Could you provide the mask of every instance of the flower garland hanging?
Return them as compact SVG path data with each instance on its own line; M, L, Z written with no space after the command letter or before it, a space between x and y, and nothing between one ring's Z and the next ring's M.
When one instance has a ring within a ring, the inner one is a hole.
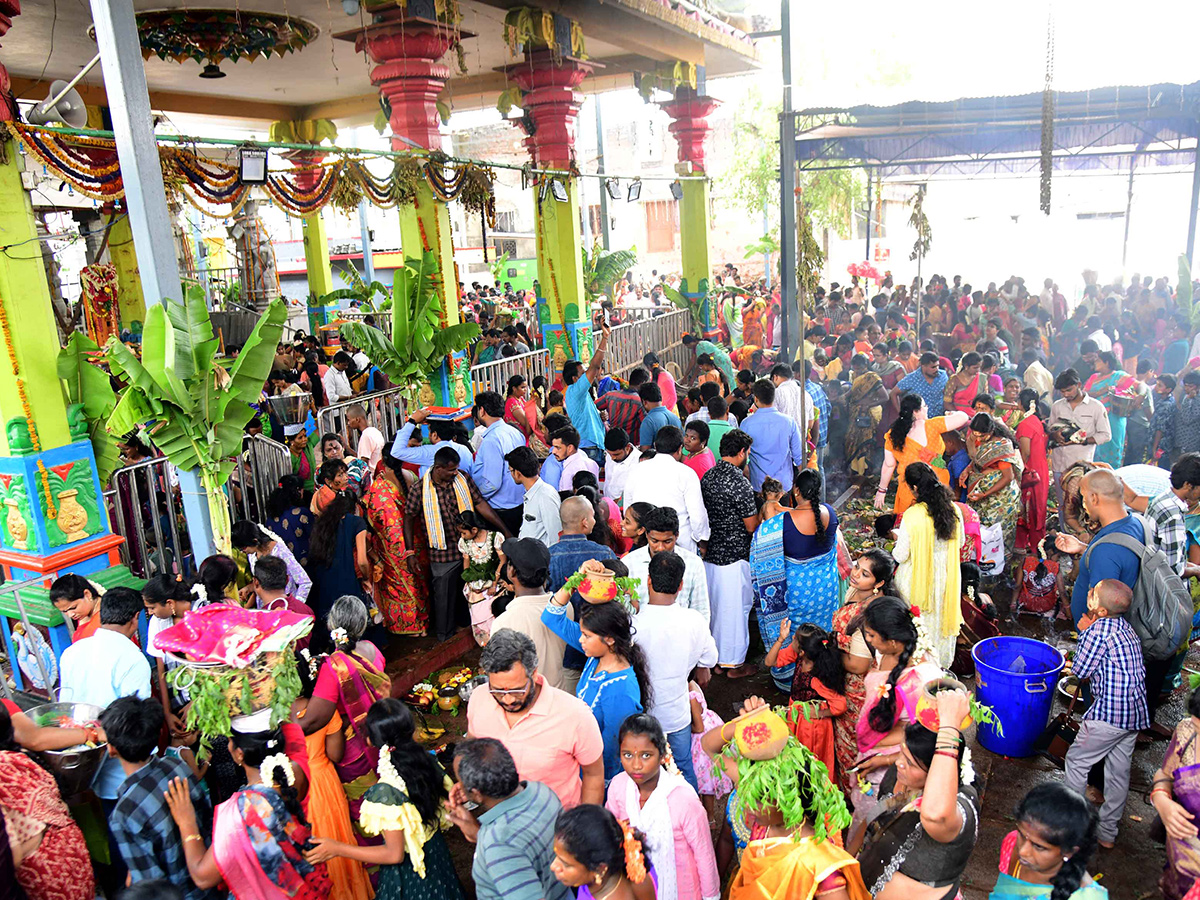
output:
M412 202L423 182L440 202L460 201L468 211L484 213L495 227L494 171L488 165L453 160L441 153L415 153L393 158L391 172L381 178L370 173L363 158L340 154L328 162L270 173L263 188L273 202L291 216L307 217L330 203L343 212L351 212L363 198L384 209ZM54 129L0 121L0 137L9 136L20 142L30 156L39 160L47 171L91 199L109 202L125 197L114 141L64 134ZM165 189L172 200L184 199L207 215L226 218L239 212L251 195L251 187L241 182L239 167L204 157L192 150L177 146L159 147Z

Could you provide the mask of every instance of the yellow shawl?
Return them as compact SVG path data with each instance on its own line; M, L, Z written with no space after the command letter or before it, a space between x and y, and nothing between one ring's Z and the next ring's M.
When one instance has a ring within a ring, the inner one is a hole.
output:
M925 612L940 606L941 635L930 635L934 640L958 634L962 624L960 550L964 537L961 515L956 508L956 526L952 545L945 554L946 575L944 596L937 598L932 596L934 580L934 550L937 539L932 519L923 503L915 503L904 512L903 525L909 536L910 544L909 562L912 572L909 602L917 604Z

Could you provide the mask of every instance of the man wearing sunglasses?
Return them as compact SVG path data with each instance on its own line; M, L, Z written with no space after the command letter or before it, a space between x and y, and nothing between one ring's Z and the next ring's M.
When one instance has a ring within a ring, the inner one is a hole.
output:
M480 665L489 680L485 690L482 686L472 693L468 705L468 738L490 737L500 740L512 755L522 780L542 782L552 789L566 808L585 803L602 805L604 798L603 742L598 725L588 706L577 698L548 684L537 670L537 652L531 637L508 628L495 629L480 656Z

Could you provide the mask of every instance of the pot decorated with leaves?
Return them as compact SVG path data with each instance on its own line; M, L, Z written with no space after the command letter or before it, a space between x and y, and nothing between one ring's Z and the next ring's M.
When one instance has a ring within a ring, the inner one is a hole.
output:
M931 731L937 732L941 724L937 707L936 695L943 691L962 690L968 693L969 701L969 714L959 723L952 723L962 732L974 722L989 724L995 728L998 734L1004 735L1000 720L991 707L980 703L962 682L950 677L945 677L929 681L923 687L916 706L915 720Z
M756 761L773 759L782 751L788 740L790 732L784 720L769 707L761 707L734 720L734 741L740 754L747 759Z
M458 708L461 702L461 698L459 694L459 688L456 686L445 686L438 691L437 706L444 711L452 711Z

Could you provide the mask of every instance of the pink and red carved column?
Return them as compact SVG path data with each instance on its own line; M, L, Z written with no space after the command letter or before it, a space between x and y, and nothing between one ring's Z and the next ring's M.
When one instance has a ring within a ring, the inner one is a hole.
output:
M563 173L539 175L534 194L537 213L538 309L545 345L549 349L558 369L569 358L588 359L591 353L590 311L586 305L579 249L582 243L578 179L569 175L575 164L576 121L583 97L576 90L597 66L593 64L545 49L527 51L526 60L506 68L506 74L525 92L521 106L534 127L525 140L534 167ZM543 191L541 182L548 177L562 183L567 200L556 200L552 191ZM523 120L513 120L520 128Z
M681 292L693 300L707 297L711 273L709 250L709 188L707 179L685 179L681 181L682 193L680 205ZM703 175L705 171L705 139L711 127L707 118L720 103L714 98L699 95L693 87L685 86L677 89L674 100L661 104L661 108L674 120L668 129L677 139L679 164L676 170L682 175ZM713 326L713 316L705 303L703 314L706 325Z
M440 60L461 38L474 36L443 24L405 19L402 9L386 13L384 19L361 31L356 41L356 50L366 52L375 65L369 76L389 106L393 151L408 151L417 147L437 152L443 149L437 103L452 70ZM459 323L459 278L454 258L453 235L446 203L436 197L424 178L417 185L413 202L399 208L402 246L406 258L420 258L425 251L434 254L440 273L432 279L442 303L444 325ZM461 359L444 363L438 372L429 374L436 406L461 407L455 396L471 398L469 372Z

